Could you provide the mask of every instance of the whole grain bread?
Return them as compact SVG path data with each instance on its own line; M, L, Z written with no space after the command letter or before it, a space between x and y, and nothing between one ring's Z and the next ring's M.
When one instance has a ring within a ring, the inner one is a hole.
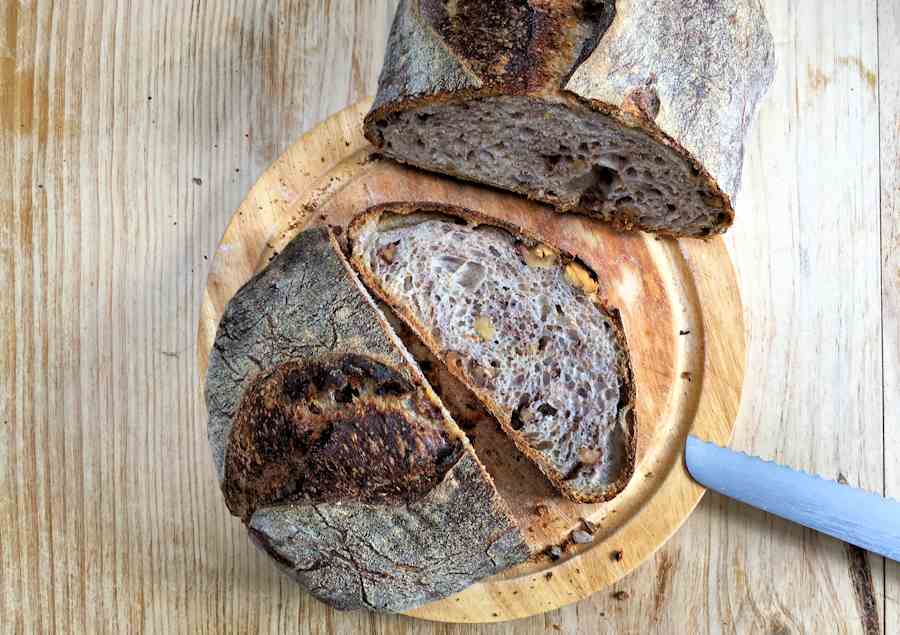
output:
M608 309L599 296L596 276L578 259L469 210L437 204L397 203L376 207L357 217L350 226L351 260L365 282L486 405L516 444L568 498L583 502L606 501L622 490L633 472L635 455L634 388L626 341L616 312Z
M725 231L733 222L733 204L740 185L744 143L758 104L772 80L775 65L772 36L759 0L722 0L702 3L673 0L512 0L501 2L491 0L400 0L390 35L376 99L365 121L365 135L385 155L419 167L515 191L567 211L583 212L615 224L676 236L704 236Z
M473 582L528 558L529 547L470 446L343 257L332 233L319 227L302 232L266 268L242 287L225 309L209 359L206 386L210 445L228 508L246 524L254 542L315 596L337 608L400 611L455 593Z

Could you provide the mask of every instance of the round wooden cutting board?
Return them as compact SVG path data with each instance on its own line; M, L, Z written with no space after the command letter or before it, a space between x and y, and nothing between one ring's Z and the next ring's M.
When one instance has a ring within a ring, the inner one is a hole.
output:
M487 622L513 619L551 610L584 598L624 576L659 548L682 525L705 491L690 479L683 464L683 446L688 432L723 445L730 439L743 381L745 353L741 303L733 268L722 240L660 239L639 232L619 233L585 217L557 214L545 207L513 195L414 170L379 157L361 134L361 121L369 106L368 100L343 110L300 138L264 173L232 218L213 258L199 320L198 358L201 380L205 377L207 358L223 308L236 291L299 231L310 225L328 223L340 233L352 217L369 206L392 201L432 201L467 207L524 226L582 258L600 275L601 287L610 304L620 310L632 356L637 390L638 461L634 477L623 493L606 504L576 504L561 498L531 463L523 459L491 421L480 422L469 436L535 549L561 544L564 556L555 561L542 554L513 569L480 582L454 596L407 612L414 617L452 622ZM584 526L583 518L596 526L592 543L572 544L571 532Z

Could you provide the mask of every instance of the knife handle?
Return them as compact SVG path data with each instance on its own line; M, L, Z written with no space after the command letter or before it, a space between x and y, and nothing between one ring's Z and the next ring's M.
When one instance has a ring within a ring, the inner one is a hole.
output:
M720 447L688 435L685 460L689 472L694 479L708 488L757 508L900 562L900 503L891 499L791 469L781 465Z

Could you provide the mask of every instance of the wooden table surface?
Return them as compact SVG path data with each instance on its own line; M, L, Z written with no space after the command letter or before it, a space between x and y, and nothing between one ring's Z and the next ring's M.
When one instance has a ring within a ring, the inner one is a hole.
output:
M297 136L333 112L374 91L394 4L387 1L100 1L0 0L0 398L0 630L7 632L182 632L439 633L768 632L900 632L900 566L709 493L681 531L649 561L615 586L573 606L518 622L491 626L431 624L404 617L332 611L304 594L254 549L221 502L206 441L206 418L195 367L196 324L209 258L228 219L256 178ZM741 281L749 348L746 382L733 447L895 497L900 496L900 42L900 3L895 0L767 0L766 5L776 44L779 69L748 144L736 226L726 235Z

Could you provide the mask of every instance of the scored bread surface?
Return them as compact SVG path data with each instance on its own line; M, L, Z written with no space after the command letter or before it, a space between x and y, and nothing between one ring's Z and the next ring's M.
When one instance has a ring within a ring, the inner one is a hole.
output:
M537 242L490 223L478 224L475 212L442 206L396 204L379 207L359 217L351 226L352 260L367 281L449 367L487 404L515 442L568 497L581 501L607 500L622 489L632 473L634 458L633 388L626 344L616 315L607 311L596 297L597 281L575 260Z
M332 234L321 227L302 232L262 271L241 288L224 310L209 359L206 384L210 445L228 509L244 521L254 542L316 597L340 609L367 608L380 611L402 611L451 594L529 557L529 546L472 449L344 259Z

